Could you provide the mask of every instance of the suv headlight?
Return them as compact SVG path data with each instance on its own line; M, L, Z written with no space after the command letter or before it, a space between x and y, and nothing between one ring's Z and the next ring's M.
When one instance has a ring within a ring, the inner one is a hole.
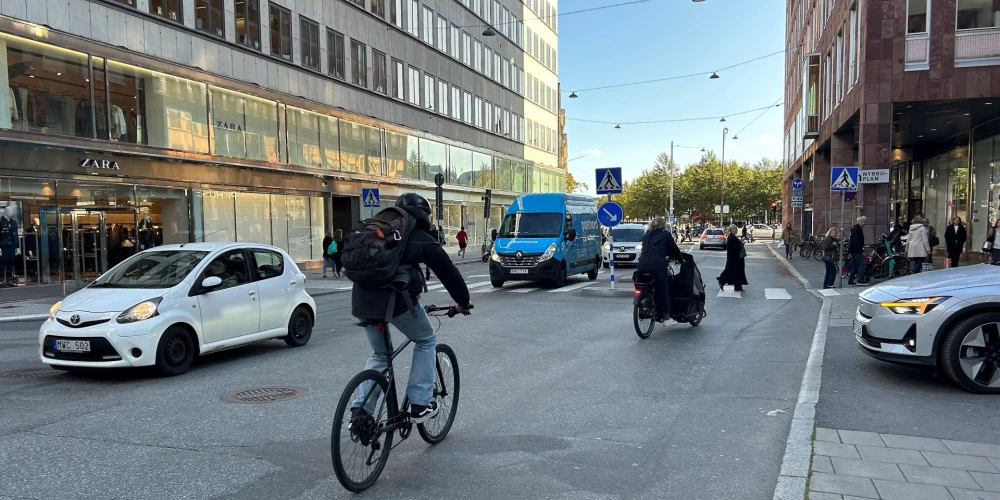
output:
M539 262L544 261L553 258L557 248L557 246L555 243L551 243L550 245L540 257Z
M133 306L118 316L117 322L123 324L141 321L149 319L158 315L158 305L162 299L160 296L152 299L142 302Z
M495 249L491 249L491 251L490 258L495 262L499 262L499 256L496 251Z
M925 297L923 298L904 299L899 301L883 302L879 305L888 309L895 314L909 314L922 315L930 311L951 297Z
M55 319L55 315L61 307L63 301L59 301L52 305L49 312L49 321L54 321Z

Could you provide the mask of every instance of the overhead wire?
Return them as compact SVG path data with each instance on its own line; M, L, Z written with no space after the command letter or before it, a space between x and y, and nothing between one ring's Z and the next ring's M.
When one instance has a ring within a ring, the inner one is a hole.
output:
M747 114L755 112L770 109L778 104L773 104L768 106L751 109L729 114L712 116L685 118L658 120L636 121L629 122L627 121L609 121L567 117L566 121L574 121L588 123L593 123L615 125L639 125L668 123L685 122L709 120L714 120Z
M658 0L634 0L623 2L565 12L559 12L546 16L538 16L534 11L530 11L535 17L528 19L517 19L504 22L500 21L496 21L489 23L484 20L481 24L458 26L454 26L457 28L476 28L497 27L507 25L515 24L519 21L523 23L537 20L542 22L548 24L547 19L555 18L602 10L622 7L639 4L652 2ZM447 29L449 26L440 27L434 26L433 29Z
M733 135L734 139L735 139L755 122L758 120L771 109L778 107L781 103L782 98L779 98L775 103L762 111L760 115L755 118L740 130Z

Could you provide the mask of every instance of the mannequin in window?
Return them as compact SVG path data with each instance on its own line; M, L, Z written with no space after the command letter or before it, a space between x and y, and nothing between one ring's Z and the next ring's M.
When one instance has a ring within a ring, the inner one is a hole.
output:
M7 205L0 216L0 279L2 279L4 284L12 284L16 282L15 267L15 258L20 255L21 251L19 243L19 238L18 225L13 216L13 206Z
M149 213L149 207L144 207L140 209L140 220L137 227L138 231L139 249L144 250L155 246L154 239L154 230Z

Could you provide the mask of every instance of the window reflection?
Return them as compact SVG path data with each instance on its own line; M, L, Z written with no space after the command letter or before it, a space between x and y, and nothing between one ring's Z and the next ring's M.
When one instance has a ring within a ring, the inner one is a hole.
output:
M446 158L446 145L425 139L420 139L420 152L423 164L426 168L422 173L424 176L424 180L433 180L438 173L445 174Z
M318 168L322 168L322 158L320 154L319 129L319 115L300 109L287 107L288 129L288 140L289 162L296 165Z
M448 174L448 182L454 184L461 186L473 186L474 177L473 162L473 155L471 151L455 147L450 147L450 168Z

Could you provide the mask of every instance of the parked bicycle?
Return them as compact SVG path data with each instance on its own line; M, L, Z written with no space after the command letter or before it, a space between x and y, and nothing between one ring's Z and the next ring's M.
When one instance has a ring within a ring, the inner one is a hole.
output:
M819 250L821 256L822 254L822 249L819 241L812 235L808 234L804 234L799 245L799 254L802 259L807 260L813 256L814 251Z
M387 322L378 325L386 345L387 367L383 371L365 370L355 376L348 384L340 398L334 417L331 436L331 448L334 470L339 481L349 491L360 492L372 486L383 470L393 447L393 437L398 431L400 443L410 436L414 424L410 423L409 399L405 396L399 404L392 361L412 342L408 338L394 351ZM432 397L438 404L438 413L429 420L416 426L422 439L432 445L442 441L452 426L459 401L460 379L456 355L451 347L440 343L436 347L436 373ZM453 317L460 313L457 306L441 307L429 305L424 308L429 315L435 317ZM363 395L360 407L366 411L352 411L353 403L357 395Z

